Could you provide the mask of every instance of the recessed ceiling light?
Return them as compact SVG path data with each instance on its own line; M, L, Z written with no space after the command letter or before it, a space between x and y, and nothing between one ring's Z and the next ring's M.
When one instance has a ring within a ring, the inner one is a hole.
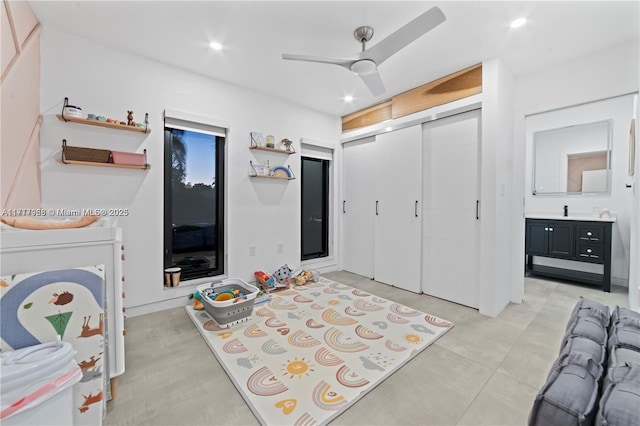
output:
M214 50L222 50L222 45L219 43L214 41L209 44L210 48Z
M519 18L511 22L510 25L511 28L517 28L523 26L527 21L527 19L523 17L524 18Z
M345 102L350 102L354 100L353 96L349 95L345 95L347 96L343 96L345 97L343 98Z

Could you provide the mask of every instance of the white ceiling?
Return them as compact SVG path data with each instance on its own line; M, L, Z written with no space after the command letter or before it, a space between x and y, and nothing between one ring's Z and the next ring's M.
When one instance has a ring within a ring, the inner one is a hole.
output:
M639 39L640 1L631 1L509 1L497 2L475 1L316 1L193 1L32 1L33 9L45 28L49 26L217 79L265 93L333 115L343 115L385 100L394 95L499 55L516 76L625 42ZM387 92L374 98L358 77L346 69L331 65L281 60L282 52L332 57L350 56L360 51L360 45L353 37L354 28L363 25L373 26L375 33L369 47L433 6L439 6L447 18L445 22L417 40L378 67ZM528 24L518 29L509 28L510 21L523 16L528 18ZM225 48L217 53L207 46L214 40L221 42ZM355 96L354 102L346 103L341 98L348 94Z

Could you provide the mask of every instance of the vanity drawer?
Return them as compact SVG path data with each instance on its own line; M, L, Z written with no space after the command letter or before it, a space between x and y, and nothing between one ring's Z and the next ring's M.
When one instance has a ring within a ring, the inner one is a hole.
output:
M603 244L596 244L588 242L578 242L577 247L577 260L582 260L590 262L603 262Z
M576 226L576 237L578 242L587 241L596 242L600 242L604 241L605 226L601 224L580 224Z

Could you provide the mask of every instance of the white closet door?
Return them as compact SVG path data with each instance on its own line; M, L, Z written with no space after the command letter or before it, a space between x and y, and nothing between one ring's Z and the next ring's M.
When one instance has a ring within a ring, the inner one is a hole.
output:
M341 207L343 222L342 268L347 271L362 275L370 278L374 277L374 249L375 201L374 162L375 138L367 138L367 139L344 144L344 199Z
M479 158L481 110L469 112L423 124L423 198L425 205L423 221L423 274L422 291L427 294L475 308L479 306L478 278L479 222L476 218L476 204L479 188Z
M375 177L377 207L375 241L375 280L398 287L417 293L421 292L421 207L420 203L422 178L421 153L422 130L420 125L414 126L376 136L376 149L377 161Z

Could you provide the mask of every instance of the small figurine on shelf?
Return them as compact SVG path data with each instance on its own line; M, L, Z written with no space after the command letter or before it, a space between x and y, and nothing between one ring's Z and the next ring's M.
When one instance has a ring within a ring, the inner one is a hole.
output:
M136 125L133 120L133 111L126 111L128 112L127 119L127 126L134 126Z
M266 138L266 147L269 148L275 148L275 141L274 136L270 135L267 135Z
M285 147L285 151L290 152L295 152L295 150L292 144L293 144L293 141L292 141L287 138L283 139L282 138L281 142Z

